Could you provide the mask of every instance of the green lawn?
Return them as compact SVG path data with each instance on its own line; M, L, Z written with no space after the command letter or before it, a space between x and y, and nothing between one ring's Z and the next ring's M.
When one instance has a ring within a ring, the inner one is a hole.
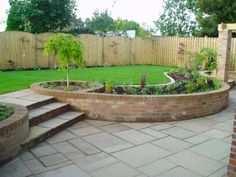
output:
M174 67L170 67L150 66L141 65L139 66L129 66L107 67L100 67L77 69L72 69L70 73L71 80L79 80L94 81L103 83L106 81L112 81L113 84L140 84L140 79L141 73L147 72L147 84L151 84L164 83L169 82L169 79L162 73L169 70ZM27 88L29 88L32 83L49 80L66 80L66 74L65 70L35 70L33 71L18 71L0 72L0 94L6 93Z

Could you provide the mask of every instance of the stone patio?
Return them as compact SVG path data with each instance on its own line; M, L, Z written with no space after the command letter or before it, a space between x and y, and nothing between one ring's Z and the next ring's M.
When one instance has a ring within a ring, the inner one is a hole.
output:
M222 112L214 115L202 118L191 120L175 122L155 123L121 123L86 120L77 123L17 157L17 158L0 168L0 177L91 177L183 177L219 177L226 176L227 166L231 143L231 138L234 113L236 105L236 89L230 90L230 104L228 108ZM19 98L13 98L10 93L9 99L4 96L0 96L6 100L13 99L13 101ZM28 97L29 101L22 102L26 105L33 101Z

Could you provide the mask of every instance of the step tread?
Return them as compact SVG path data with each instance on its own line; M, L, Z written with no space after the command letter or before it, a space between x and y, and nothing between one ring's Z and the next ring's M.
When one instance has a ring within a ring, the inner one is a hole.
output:
M28 143L29 142L34 141L34 140L44 136L45 135L46 135L45 137L48 137L47 134L51 136L50 134L56 129L58 128L64 124L66 124L72 121L77 118L82 117L85 113L80 112L68 111L53 118L37 125L35 126L30 127L30 129L29 134L27 138L22 144L23 145Z
M47 121L43 122L37 125L40 127L53 128L55 128L65 123L78 117L83 115L85 113L78 112L68 111L68 112L61 114Z
M43 114L45 114L53 110L58 109L65 106L69 105L68 103L52 102L54 103L50 103L46 105L33 109L29 111L29 119L31 119L35 117L39 116Z

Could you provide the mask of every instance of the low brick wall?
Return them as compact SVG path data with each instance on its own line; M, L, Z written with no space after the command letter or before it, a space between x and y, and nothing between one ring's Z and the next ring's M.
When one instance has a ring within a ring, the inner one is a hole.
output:
M234 118L233 129L232 141L231 146L231 150L228 166L228 176L231 177L235 177L236 175L236 114Z
M0 121L0 165L1 165L15 157L21 150L20 145L26 138L28 134L29 130L28 112L27 108L26 108L22 106L10 104L5 104L14 108L14 114L8 118L4 120Z
M229 87L226 83L222 83L222 88L212 91L203 93L191 94L169 95L159 95L161 96L153 95L142 96L138 95L118 95L99 93L91 93L69 92L63 92L63 93L53 90L44 89L37 84L32 85L31 88L34 91L41 94L49 95L53 96L60 101L69 103L77 110L83 111L87 113L88 118L100 120L128 122L149 122L172 121L196 118L213 114L221 111L228 106Z

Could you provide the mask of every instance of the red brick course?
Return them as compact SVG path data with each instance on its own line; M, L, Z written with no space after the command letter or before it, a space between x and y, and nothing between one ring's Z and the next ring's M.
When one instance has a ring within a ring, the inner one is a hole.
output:
M14 108L14 114L8 118L0 122L0 165L1 165L15 157L19 152L21 150L20 145L27 137L29 130L28 112L27 108L22 106L10 104L6 104Z
M149 122L172 121L190 119L210 115L221 111L228 106L229 87L226 83L222 83L222 88L212 91L201 93L191 94L169 95L149 95L145 96L135 95L118 95L99 93L92 93L70 92L59 92L54 90L50 90L40 87L39 84L33 84L31 87L32 90L38 93L53 96L60 101L69 103L77 110L86 112L87 117L93 119L112 121L127 122Z
M228 176L231 177L235 177L236 175L236 114L234 118L233 129L233 133L232 137L231 150L230 157L228 165Z

